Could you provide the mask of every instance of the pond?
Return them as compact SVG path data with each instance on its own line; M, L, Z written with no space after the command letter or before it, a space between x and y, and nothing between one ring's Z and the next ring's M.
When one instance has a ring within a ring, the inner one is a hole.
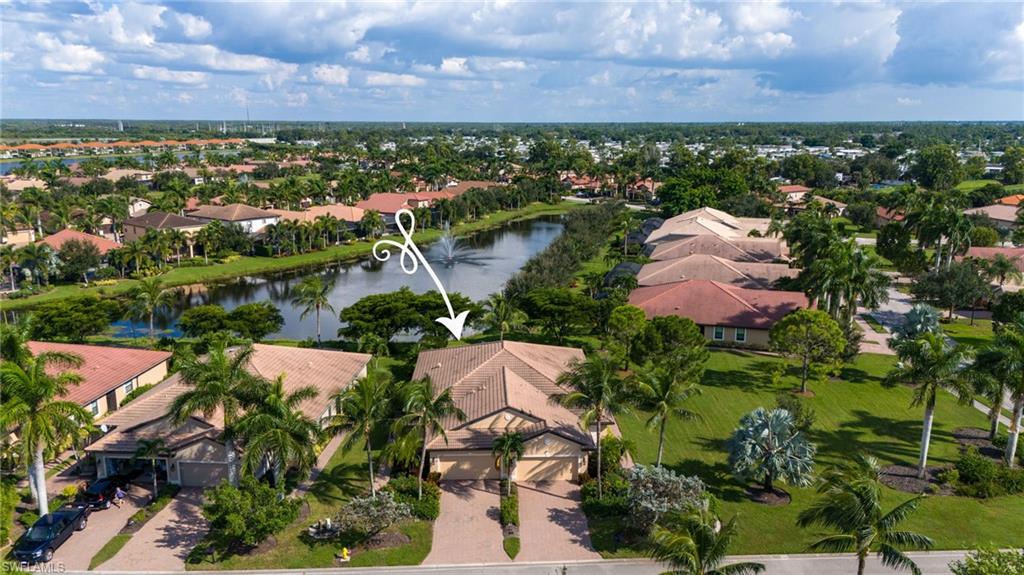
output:
M391 292L406 286L418 294L436 289L428 274L422 268L413 276L403 273L396 255L383 263L371 259L264 276L245 277L219 284L184 288L176 304L157 317L156 324L162 335L174 336L181 335L175 323L186 308L203 304L218 304L229 310L246 303L270 300L281 310L285 323L281 330L268 337L300 340L315 337L315 318L313 313L301 320L302 310L291 304L293 287L308 275L319 274L333 286L329 300L335 311L323 310L321 318L323 339L333 339L341 323L336 313L367 295ZM544 249L561 234L563 227L559 217L553 216L512 222L496 229L456 239L453 245L443 240L421 248L440 280L449 292L458 292L474 300L480 300L502 289L506 281L534 255ZM114 323L115 335L122 337L142 337L148 335L145 321L122 321Z

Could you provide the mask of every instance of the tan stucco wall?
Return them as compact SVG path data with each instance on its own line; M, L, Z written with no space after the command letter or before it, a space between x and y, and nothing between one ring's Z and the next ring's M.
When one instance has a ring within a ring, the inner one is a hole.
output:
M127 224L124 227L124 241L127 242L136 240L145 234L148 229L147 227ZM202 226L195 226L193 227L179 228L184 234L190 238L200 230L202 229Z
M111 391L115 394L117 407L120 407L127 393L124 386L131 381L134 389L147 384L156 384L162 381L167 377L168 367L168 361L163 361L144 372L131 380L123 382ZM98 418L110 413L107 398L110 392L108 390L108 394L102 397L97 400L98 413L94 416ZM89 409L91 404L88 404L84 406Z
M530 440L525 443L524 457L539 457L544 456L553 457L570 456L579 457L582 453L579 445L564 439L551 433L548 433Z
M769 330L746 328L746 342L735 342L735 328L731 327L724 327L724 340L714 340L714 326L703 326L704 337L712 344L717 343L740 346L745 345L756 347L767 347L769 343Z
M174 455L174 459L178 461L223 462L227 460L225 445L206 439L195 443L177 451Z
M507 410L479 420L467 426L472 429L483 430L489 430L499 434L508 431L514 431L529 425L534 422L516 413Z
M495 479L499 477L499 471L495 466L495 458L490 452L482 451L468 451L437 454L431 454L431 472L439 472L443 478L456 479L463 479L467 478L476 479ZM468 471L471 477L465 475Z

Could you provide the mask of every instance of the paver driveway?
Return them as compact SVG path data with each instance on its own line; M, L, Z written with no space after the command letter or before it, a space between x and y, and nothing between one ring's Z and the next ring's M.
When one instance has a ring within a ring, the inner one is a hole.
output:
M131 572L156 571L183 571L185 567L185 560L190 552L206 533L207 529L206 520L201 516L202 490L194 488L183 488L167 506L142 527L116 555L102 565L102 571L127 571Z
M93 511L90 515L86 529L73 535L55 552L53 563L68 571L83 571L87 569L92 558L110 539L117 535L137 509L149 500L150 492L132 484L128 490L127 497L120 508L113 506L109 509Z
M515 561L546 561L599 559L600 555L593 550L586 517L581 507L579 486L567 481L527 482L518 484L521 550Z
M497 481L441 481L441 512L433 528L433 541L431 551L422 564L496 563L509 561L502 545L503 538L499 521L499 487Z

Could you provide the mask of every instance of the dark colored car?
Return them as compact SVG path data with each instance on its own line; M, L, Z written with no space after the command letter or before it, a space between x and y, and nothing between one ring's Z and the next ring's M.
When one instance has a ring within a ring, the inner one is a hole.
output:
M126 491L128 480L122 476L114 476L93 481L83 492L79 493L78 502L87 505L91 510L104 509L109 509L113 502L116 490L119 487Z
M16 560L26 563L46 563L52 560L54 552L76 531L85 530L90 512L88 507L83 506L73 507L67 506L45 515L36 521L29 530L18 539L13 548L12 553Z

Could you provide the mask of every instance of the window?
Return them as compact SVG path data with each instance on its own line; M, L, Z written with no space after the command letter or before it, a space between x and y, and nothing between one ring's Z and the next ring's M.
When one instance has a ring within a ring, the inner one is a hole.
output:
M744 328L736 327L734 333L734 341L741 343L746 341L746 329Z
M724 340L724 326L714 326L713 336L713 340L720 341Z
M126 395L127 394L134 390L134 380L126 383L123 387L123 391Z
M99 410L98 401L94 401L87 406L90 411L94 416L99 415Z

